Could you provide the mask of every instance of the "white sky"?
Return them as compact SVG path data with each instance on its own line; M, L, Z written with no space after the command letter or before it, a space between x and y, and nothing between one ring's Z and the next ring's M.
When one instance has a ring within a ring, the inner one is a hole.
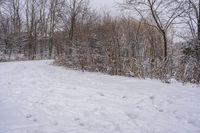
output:
M103 9L107 9L107 10L111 11L112 14L118 14L119 13L119 9L117 9L116 4L118 2L123 2L123 0L90 0L92 8L99 10L98 11Z

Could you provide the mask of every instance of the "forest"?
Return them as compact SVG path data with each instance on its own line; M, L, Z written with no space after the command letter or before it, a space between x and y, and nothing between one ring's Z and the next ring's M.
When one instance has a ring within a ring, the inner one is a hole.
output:
M143 78L159 79L168 84L172 78L184 83L188 82L200 84L200 27L199 0L125 0L121 2L116 2L116 7L124 13L117 15L112 15L109 10L101 11L95 10L91 5L89 0L0 0L0 62L26 60L31 60L54 59L54 64L85 71L99 72L114 75L118 75Z

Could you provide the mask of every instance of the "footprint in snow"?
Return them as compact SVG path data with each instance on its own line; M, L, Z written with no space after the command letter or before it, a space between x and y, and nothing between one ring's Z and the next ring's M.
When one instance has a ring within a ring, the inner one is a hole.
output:
M173 104L173 101L169 100L168 101L169 104Z
M129 113L126 113L126 117L127 116L132 120L134 120L138 118L138 115Z
M80 118L76 118L73 120L78 121L80 120Z
M189 119L191 120L187 120L187 123L193 126L198 127L199 127L197 123L193 120Z
M31 114L29 114L25 116L27 117L25 118L29 119L33 117ZM33 122L37 122L39 120L37 118L33 118L32 120Z
M142 108L143 110L143 106L137 105L136 108L141 110Z
M79 125L83 127L84 125L84 123L79 123Z
M150 99L153 100L156 98L153 96L151 96Z
M124 96L121 98L125 99L128 97Z
M38 120L39 119L35 118L34 117L33 122L37 122Z
M32 117L32 115L30 114L28 115L26 115L26 117L27 119Z
M34 103L43 105L45 103L37 101Z
M55 122L53 123L55 127L56 126L58 125L58 122Z
M162 109L157 110L162 113L163 112L165 111Z
M49 93L53 93L55 91L53 89L48 91Z
M101 96L105 96L103 93L99 92L96 93L99 94Z

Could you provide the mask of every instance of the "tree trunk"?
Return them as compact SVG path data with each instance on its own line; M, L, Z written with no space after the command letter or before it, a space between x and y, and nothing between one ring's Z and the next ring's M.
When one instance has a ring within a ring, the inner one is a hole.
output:
M198 20L198 61L200 64L200 0L199 1L199 7Z
M200 0L199 1L199 7L198 20L198 40L200 40Z
M49 41L49 59L53 58L52 57L53 47L53 38L51 37Z
M167 58L167 55L168 57L167 52L167 39L166 32L164 31L162 31L163 40L164 42L163 41L164 45L164 48L163 53L164 59L166 62Z

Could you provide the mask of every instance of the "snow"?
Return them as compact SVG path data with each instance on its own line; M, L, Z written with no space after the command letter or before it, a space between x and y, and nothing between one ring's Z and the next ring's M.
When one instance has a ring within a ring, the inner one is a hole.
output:
M175 82L171 84L164 84L159 81L149 79L145 80L116 76L111 76L102 74L77 71L67 69L51 65L52 61L32 61L18 62L0 63L0 133L200 133L200 88L192 85L183 85Z

